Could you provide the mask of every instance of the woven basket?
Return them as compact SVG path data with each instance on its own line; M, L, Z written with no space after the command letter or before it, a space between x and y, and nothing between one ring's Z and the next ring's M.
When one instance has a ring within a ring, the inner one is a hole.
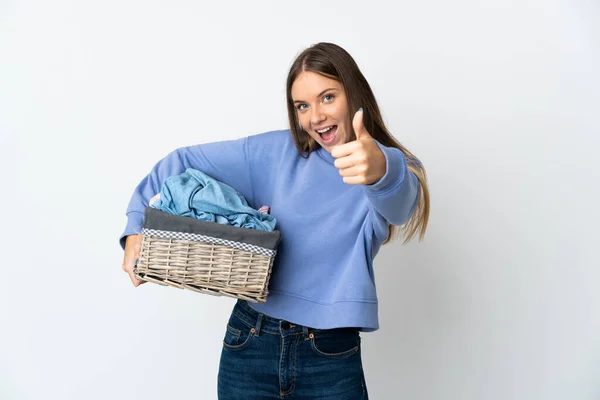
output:
M280 231L270 232L245 228L241 228L174 215L147 206L145 213L141 249L138 261L133 271L137 279L218 296L222 295L259 303L264 303L268 294L268 286L280 236Z

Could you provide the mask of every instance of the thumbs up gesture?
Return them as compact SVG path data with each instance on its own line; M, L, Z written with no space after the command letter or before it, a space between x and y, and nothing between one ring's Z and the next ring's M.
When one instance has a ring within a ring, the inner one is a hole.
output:
M386 169L386 161L385 156L375 141L363 125L363 112L362 107L354 116L352 124L356 135L356 140L345 143L334 147L330 154L336 159L334 163L345 183L350 184L357 184L368 185L377 182L385 175Z

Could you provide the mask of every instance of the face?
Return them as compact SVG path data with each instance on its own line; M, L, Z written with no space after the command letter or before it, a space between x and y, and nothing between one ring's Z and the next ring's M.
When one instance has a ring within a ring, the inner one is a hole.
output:
M297 77L292 86L291 93L298 119L302 128L306 132L324 148L330 153L335 145L346 143L350 139L351 128L345 91L341 83L316 73L304 71Z

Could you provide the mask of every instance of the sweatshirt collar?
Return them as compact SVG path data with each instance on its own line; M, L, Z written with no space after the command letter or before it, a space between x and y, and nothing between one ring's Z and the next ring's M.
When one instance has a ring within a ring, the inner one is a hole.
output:
M320 157L327 162L331 164L334 164L335 159L325 148L321 147L320 147L316 150L315 151Z

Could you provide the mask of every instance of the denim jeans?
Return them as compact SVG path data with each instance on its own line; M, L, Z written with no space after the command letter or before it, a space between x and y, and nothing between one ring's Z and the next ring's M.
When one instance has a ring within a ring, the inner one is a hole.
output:
M218 399L223 400L302 399L355 400L368 399L366 384L362 366L360 336L357 328L344 328L321 330L297 325L256 312L244 300L238 300L228 322L223 344L218 377Z

